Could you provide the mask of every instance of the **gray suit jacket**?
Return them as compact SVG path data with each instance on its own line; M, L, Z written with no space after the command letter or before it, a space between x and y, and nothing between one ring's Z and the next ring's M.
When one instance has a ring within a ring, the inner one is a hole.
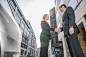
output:
M41 21L41 26L42 30L41 35L51 35L50 33L50 29L52 31L54 31L55 28L50 28L49 24L45 21Z
M64 31L64 35L70 34L69 33L69 29L70 27L74 27L74 31L77 33L79 33L80 32L76 24L75 23L75 18L74 9L73 11L72 7L69 6L69 8L68 6L63 15L62 22L63 20L63 28L62 26L61 31Z

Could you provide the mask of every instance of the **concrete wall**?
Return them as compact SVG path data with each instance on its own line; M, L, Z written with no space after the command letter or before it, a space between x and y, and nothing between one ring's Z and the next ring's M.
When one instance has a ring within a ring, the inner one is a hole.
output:
M75 11L76 23L86 14L86 0L82 0L81 2Z

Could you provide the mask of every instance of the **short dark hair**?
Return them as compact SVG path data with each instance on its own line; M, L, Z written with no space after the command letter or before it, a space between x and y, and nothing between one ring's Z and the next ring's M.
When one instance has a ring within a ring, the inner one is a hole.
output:
M63 5L66 9L67 6L64 4L62 4L62 6L61 4L59 8L61 8Z

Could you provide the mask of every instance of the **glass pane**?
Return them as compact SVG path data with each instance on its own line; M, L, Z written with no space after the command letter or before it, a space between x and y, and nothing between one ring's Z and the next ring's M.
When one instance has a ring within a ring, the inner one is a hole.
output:
M25 32L27 32L27 28L25 26Z
M27 53L27 52L26 50L24 55L28 54Z
M27 35L26 31L25 33L24 31L24 37L28 36Z
M24 30L24 25L25 24L21 23L21 26Z
M29 33L27 33L27 38L29 35Z
M21 13L20 15L19 10L17 10L17 15L18 13L19 18L21 18Z
M26 43L27 45L27 41L26 39Z
M70 57L71 57L69 49L67 43L66 39L65 37L66 46L67 52L67 56Z
M20 24L20 19L16 13L16 17L15 15L17 23Z
M21 55L23 55L24 51L25 50L21 50Z
M24 21L25 20L21 19L21 26L24 30L25 25Z
M25 45L24 43L24 47L25 49Z
M15 9L16 6L13 1L10 1L11 4L14 9Z
M25 44L25 39L26 38L22 37L22 40Z
M64 3L65 0L61 0L60 5Z
M23 29L21 27L20 30L21 28L21 33L23 33Z
M21 42L21 47L24 48L24 44L22 43Z
M71 6L73 9L74 10L78 4L77 0L70 0L68 6Z
M81 0L77 0L79 4L81 1Z

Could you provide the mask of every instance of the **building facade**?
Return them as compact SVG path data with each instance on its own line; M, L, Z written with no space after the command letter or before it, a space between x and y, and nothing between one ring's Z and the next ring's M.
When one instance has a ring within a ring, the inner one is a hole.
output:
M20 57L28 57L26 56L31 57L36 57L35 53L36 51L36 38L33 30L31 25L29 21L26 20L19 6L18 7L18 2L17 4L16 0L6 0L6 1L8 4L10 8L11 12L19 27L21 29L22 37L21 42L22 40L21 45L21 52L20 50L21 54L20 52Z
M36 54L37 50L36 38L31 26L30 22L28 20L27 23L29 25L30 29L29 39L28 44L29 48L28 46L29 53L28 53L30 57L36 57L37 55L36 56L37 52Z
M63 46L62 41L58 41L58 33L54 31L51 31L51 55L50 53L51 57L63 57L64 56L63 53ZM57 28L56 15L55 11L55 7L51 8L53 9L50 9L49 13L50 11L50 27L52 27Z
M59 11L59 7L61 4L65 4L68 6L66 7L71 6L72 7L75 13L75 19L76 17L75 21L80 31L79 35L78 33L78 38L82 49L85 57L86 57L86 35L85 37L86 33L86 12L85 8L86 10L85 4L86 6L86 0L57 0L53 1L55 2L55 11L56 15L57 25L58 28L62 27L62 15L64 14ZM69 52L68 46L64 37L63 31L62 33L61 31L58 35L58 40L63 42L64 56L65 57L71 57L70 54L70 50Z
M21 32L19 27L17 23L14 19L12 14L11 13L10 7L9 6L6 0L0 0L0 57L10 57L14 56L15 57L19 57L20 56L20 52L21 46L20 48L21 44L21 39L22 35L21 37Z
M37 57L40 57L40 48L37 48Z

